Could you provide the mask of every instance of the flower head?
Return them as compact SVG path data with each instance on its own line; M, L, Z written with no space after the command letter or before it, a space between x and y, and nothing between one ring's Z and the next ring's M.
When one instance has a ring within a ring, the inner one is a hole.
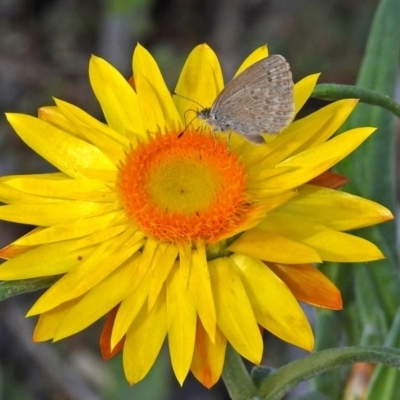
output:
M137 46L133 58L133 78L128 82L106 61L92 56L89 72L91 84L104 113L106 125L72 105L56 99L56 106L40 108L39 117L8 113L7 118L22 139L61 172L26 176L7 176L0 179L0 200L7 204L0 208L0 219L35 225L36 229L0 251L0 256L8 260L0 266L0 279L12 280L61 275L60 279L43 294L29 311L28 316L40 315L34 334L34 341L59 340L81 331L104 315L108 315L101 338L102 353L106 359L123 349L124 370L129 383L134 384L147 374L167 337L174 371L179 382L183 382L189 370L207 387L213 386L221 374L227 341L244 357L256 364L260 363L263 350L261 326L283 340L308 350L313 349L313 333L297 300L321 307L340 310L342 304L339 290L313 265L324 261L353 262L381 259L383 255L372 243L344 232L392 219L391 212L378 204L334 189L335 176L326 171L356 148L373 132L373 128L357 128L331 138L356 105L356 100L337 101L308 116L292 122L285 130L258 147L232 133L228 146L221 132L214 137L209 127L195 118L183 132L186 111L193 106L187 99L171 95L153 58L143 47ZM223 87L222 73L216 56L207 45L195 47L186 62L174 92L209 107ZM294 90L295 113L302 107L316 85L317 75L310 75L296 84ZM267 47L261 47L248 57L237 72L267 56Z

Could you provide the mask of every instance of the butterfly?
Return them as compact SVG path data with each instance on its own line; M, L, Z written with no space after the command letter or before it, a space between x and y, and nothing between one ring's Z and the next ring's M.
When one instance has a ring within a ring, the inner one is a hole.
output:
M262 133L275 134L283 130L291 121L294 115L293 82L292 74L288 63L282 55L272 55L255 63L246 69L227 84L217 97L211 107L203 109L197 113L198 117L210 125L214 131L227 132L235 132L254 144L260 144L265 143Z

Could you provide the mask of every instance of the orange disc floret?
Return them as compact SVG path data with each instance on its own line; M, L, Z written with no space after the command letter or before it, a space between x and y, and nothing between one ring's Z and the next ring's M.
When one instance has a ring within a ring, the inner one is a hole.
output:
M151 135L148 141L140 143L126 154L126 159L120 167L117 182L120 201L130 219L148 235L163 241L177 242L201 240L206 243L212 243L228 236L230 232L236 232L237 228L244 223L250 206L246 188L246 171L236 155L230 153L226 142L217 140L211 135L197 130L187 130L182 136L176 131Z

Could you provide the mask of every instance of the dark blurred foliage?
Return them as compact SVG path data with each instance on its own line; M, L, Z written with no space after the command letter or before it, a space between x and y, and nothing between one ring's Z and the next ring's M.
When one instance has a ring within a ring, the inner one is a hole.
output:
M100 109L91 91L87 74L88 63L91 53L103 57L117 67L128 78L131 73L131 55L136 42L140 42L151 52L159 63L167 83L172 90L187 55L196 44L207 42L216 52L223 67L225 79L229 80L243 59L258 46L267 43L271 53L282 53L290 62L295 80L313 72L322 72L320 82L354 83L362 56L370 24L377 4L377 0L99 0L0 0L0 110L36 115L39 106L52 104L52 95L75 104L102 120ZM123 377L121 356L105 364L101 360L98 348L100 323L80 334L56 344L33 344L31 339L34 326L34 319L25 320L23 316L37 297L37 293L1 303L0 308L0 398L4 400L39 400L144 399L159 400L201 399L205 400L228 399L222 383L211 390L204 389L191 375L181 389L172 374L167 349L163 350L155 367L144 381L131 389ZM0 175L53 171L52 167L27 148L1 116L0 121ZM266 334L266 364L279 366L302 353ZM31 228L1 223L0 246L8 243ZM312 109L321 104L315 101L308 106Z

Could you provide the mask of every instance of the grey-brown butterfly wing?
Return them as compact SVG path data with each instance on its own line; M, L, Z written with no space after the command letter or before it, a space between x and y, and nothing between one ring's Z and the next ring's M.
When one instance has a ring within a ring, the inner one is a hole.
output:
M245 70L226 85L213 104L209 113L209 122L220 131L230 130L236 132L252 142L257 143L264 143L261 133L278 133L289 124L293 117L294 110L293 89L293 80L289 64L281 55L273 55L257 62Z

